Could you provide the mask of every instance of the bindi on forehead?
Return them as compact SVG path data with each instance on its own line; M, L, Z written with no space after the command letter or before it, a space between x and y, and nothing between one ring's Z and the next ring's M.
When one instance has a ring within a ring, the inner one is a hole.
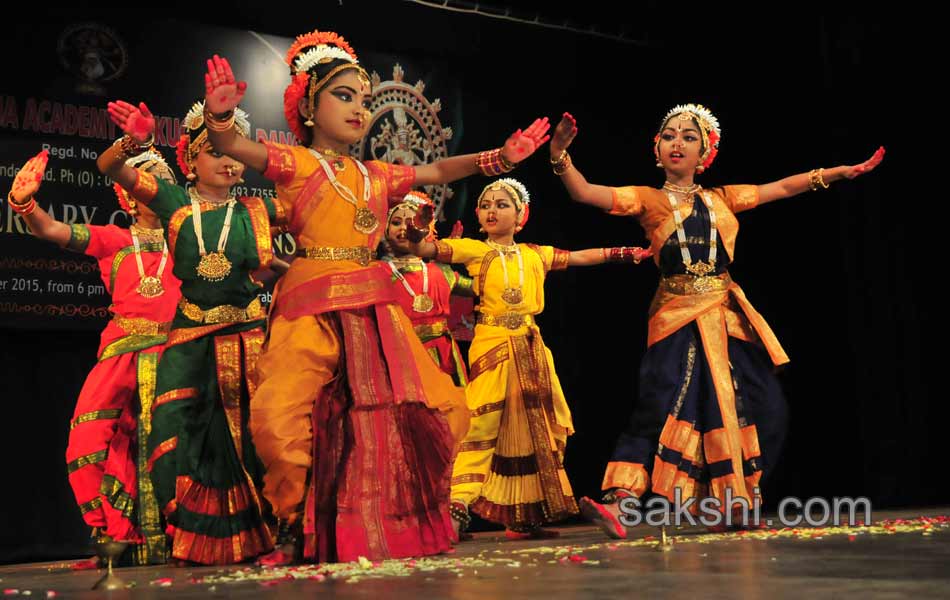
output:
M664 130L665 132L676 133L684 133L691 132L698 135L699 131L694 126L684 127L679 126L675 128L668 126Z

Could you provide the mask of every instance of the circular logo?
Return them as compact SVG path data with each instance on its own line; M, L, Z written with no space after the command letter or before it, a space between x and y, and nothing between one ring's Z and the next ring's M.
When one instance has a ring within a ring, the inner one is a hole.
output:
M453 135L451 127L443 127L438 116L441 106L439 98L431 102L424 95L425 83L420 80L414 86L403 82L404 71L398 63L393 67L392 80L382 81L375 71L371 75L374 92L370 109L372 116L367 135L351 147L351 154L361 160L376 160L405 165L418 165L430 163L447 157L447 142ZM453 196L453 190L447 185L432 185L423 187L435 204L437 218L441 217L444 202Z
M71 25L64 30L57 41L57 52L61 65L78 79L76 92L104 96L107 92L102 84L118 77L125 72L128 60L127 50L117 34L111 28L95 23L88 22Z

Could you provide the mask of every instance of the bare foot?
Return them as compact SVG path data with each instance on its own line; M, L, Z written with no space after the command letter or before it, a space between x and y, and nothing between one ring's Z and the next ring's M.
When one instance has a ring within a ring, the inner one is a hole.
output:
M70 568L75 571L96 569L100 568L100 565L98 557L92 557L87 559L81 560L71 564Z
M508 540L525 540L548 539L556 538L560 536L560 532L556 530L545 529L538 527L525 531L516 531L509 529L505 529L505 535Z
M453 530L453 543L470 540L474 537L465 531L470 523L471 519L466 505L460 501L453 501L450 505L449 512L451 519Z
M257 561L257 565L264 567L275 567L292 564L294 555L294 548L293 544L286 544L277 547L271 552L260 557Z
M628 536L626 529L619 519L620 515L619 505L617 502L607 503L599 503L585 496L580 499L580 510L582 515L594 524L599 526L604 533L612 539L624 539Z

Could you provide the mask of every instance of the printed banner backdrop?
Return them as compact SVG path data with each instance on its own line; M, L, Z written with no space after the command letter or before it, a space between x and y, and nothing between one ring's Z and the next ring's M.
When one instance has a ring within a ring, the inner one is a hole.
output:
M706 187L732 183L764 183L815 168L855 163L883 144L889 154L871 175L743 213L733 275L794 360L780 377L792 409L787 445L763 492L766 511L785 497L869 497L877 508L948 503L950 492L940 473L946 403L935 401L942 354L927 351L938 312L929 257L941 255L941 236L920 235L920 212L901 209L911 175L905 161L916 154L901 143L906 122L893 109L916 80L904 66L916 56L897 32L893 16L864 11L842 15L793 11L762 26L715 11L703 16L702 31L713 33L690 45L665 5L649 18L611 10L612 21L648 31L646 46L438 9L410 2L322 2L310 11L241 3L203 16L197 4L178 14L233 29L151 20L174 12L170 6L126 8L91 28L48 10L4 31L4 78L0 85L0 182L8 190L14 171L46 143L73 155L52 157L39 203L58 217L107 224L117 208L112 193L82 149L99 153L116 139L104 111L108 99L146 100L160 118L161 148L170 160L177 121L203 92L204 61L213 50L227 56L251 87L244 106L267 139L290 141L280 108L288 74L282 56L292 36L317 26L345 34L381 82L401 80L421 92L437 113L449 155L492 148L536 117L573 113L581 127L571 157L590 183L662 186L662 173L653 166L652 142L660 116L677 103L700 102L710 107L724 125L724 145L714 167L700 181ZM81 556L88 551L88 529L80 517L64 471L63 453L75 398L91 365L106 313L79 316L108 306L96 272L92 262L32 238L12 220L2 193L0 209L0 346L7 413L3 438L10 492L0 513L0 563ZM648 309L656 287L657 269L644 263L636 267L613 265L552 273L545 285L545 309L538 321L553 355L576 428L564 463L577 495L597 496L614 445L639 397L639 367L646 345ZM589 206L571 201L542 152L513 173L532 193L532 216L518 240L574 249L647 243L633 219L610 218ZM392 109L358 150L362 157L381 156L420 160L438 130L418 112L422 103L409 99L400 112ZM463 185L453 184L441 234L460 216L470 236L480 237ZM246 187L268 189L263 180L250 176ZM470 199L486 181L472 176ZM285 37L257 36L247 29L273 31ZM274 248L290 252L292 243L284 238ZM93 5L75 2L73 15Z
M0 189L8 191L19 168L43 148L51 155L36 201L54 218L67 223L128 226L130 219L118 206L109 178L99 173L94 160L121 134L108 117L105 104L110 100L145 101L156 116L156 145L171 165L182 119L193 102L202 98L205 60L216 52L229 59L238 78L249 82L242 108L250 114L253 136L275 142L295 143L282 114L282 93L290 78L284 56L292 39L251 32L165 21L136 34L101 22L63 24L37 23L29 35L0 42L6 56L21 56L0 91ZM4 196L0 213L0 326L22 329L101 329L109 317L109 296L93 260L33 237L21 218L13 212ZM373 120L369 134L352 151L363 160L377 159L406 164L427 163L454 153L461 135L461 94L445 63L364 51L359 56L374 80ZM434 186L426 189L439 205L450 198L457 212L464 204L464 187ZM275 195L271 184L252 171L236 193L249 196ZM275 253L289 256L296 248L291 235L274 238ZM270 291L265 287L261 299L269 301Z

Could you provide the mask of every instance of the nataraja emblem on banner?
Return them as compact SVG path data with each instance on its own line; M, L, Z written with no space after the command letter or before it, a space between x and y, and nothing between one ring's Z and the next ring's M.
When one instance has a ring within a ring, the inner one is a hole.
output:
M373 115L368 135L352 147L351 154L363 160L377 160L406 165L417 165L430 163L448 157L446 142L452 138L453 132L450 127L443 127L438 115L442 107L438 98L431 102L424 95L425 84L421 79L411 86L403 81L404 72L400 64L395 64L391 80L383 81L375 70L371 75L374 93L370 110ZM434 185L423 188L436 204L436 215L441 216L444 202L453 196L453 191L446 185Z

